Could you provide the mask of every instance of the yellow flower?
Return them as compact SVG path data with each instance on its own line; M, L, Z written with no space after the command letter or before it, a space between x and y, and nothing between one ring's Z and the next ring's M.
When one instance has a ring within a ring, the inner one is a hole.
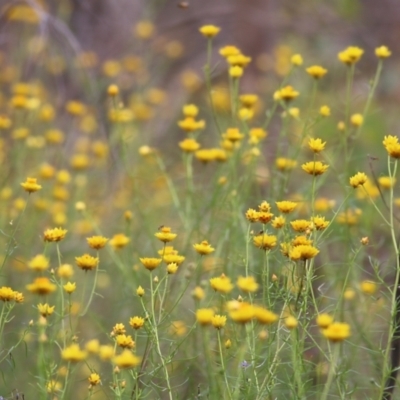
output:
M143 297L145 293L144 289L140 286L139 286L136 291L136 293L139 297Z
M330 108L328 106L324 105L325 106L321 106L319 111L320 115L326 117L330 116L331 112Z
M62 240L65 236L68 231L64 229L60 228L54 228L52 229L47 229L44 233L44 241L49 242L57 242Z
M375 282L369 281L366 280L366 281L361 282L360 287L362 292L369 295L373 295L376 291L377 289L377 285Z
M193 246L196 251L201 255L207 255L215 251L215 249L205 240L198 244L194 244Z
M114 336L121 335L126 333L126 329L123 323L118 323L114 325L111 335Z
M289 252L289 258L295 261L302 259L300 260L305 260L313 258L319 253L319 250L313 246L309 245L300 245L292 248Z
M248 209L245 215L247 220L251 222L258 222L259 212L253 209Z
M383 142L385 148L389 155L394 158L400 158L400 144L398 143L398 139L396 136L388 135L390 136L385 136Z
M328 72L327 69L324 68L318 65L314 65L307 68L306 71L310 76L316 79L320 79L322 77Z
M250 321L255 315L255 307L252 305L248 303L244 302L234 302L235 306L230 308L229 313L229 317L234 321L238 323L242 323L244 324Z
M346 49L338 54L338 59L342 62L348 65L350 65L354 64L359 61L364 52L362 49L354 46L351 46Z
M239 66L235 65L237 66L231 66L229 69L229 75L233 78L240 78L243 74L243 68Z
M176 273L178 269L178 265L175 263L169 263L167 266L167 273L170 274L174 274Z
M159 231L155 233L155 237L161 241L165 243L170 242L176 238L177 236L177 234L171 232L171 228L169 227L163 226L159 228Z
M115 353L114 348L114 346L108 345L101 345L99 349L99 356L101 360L106 361L111 360L113 357Z
M230 339L227 339L224 344L224 346L227 350L228 349L232 346L232 343Z
M236 47L231 45L227 45L220 49L219 52L220 55L226 58L231 56L240 54L240 50Z
M327 327L333 323L333 317L330 315L326 313L323 313L318 315L316 320L317 324L320 328L326 329Z
M190 117L195 118L198 114L199 110L197 106L193 104L188 104L183 106L183 110L182 110L185 117Z
M178 121L178 126L182 129L187 132L192 132L197 130L204 129L205 125L205 121L203 120L197 121L192 117L186 117L185 119Z
M322 331L323 336L329 340L333 342L339 342L344 340L350 337L350 325L346 323L340 323L336 322L331 324L328 327Z
M297 119L299 117L300 113L300 109L296 107L290 107L288 111L289 114L292 118Z
M92 354L96 354L99 352L100 348L100 344L98 339L93 339L89 341L88 341L85 346L85 350Z
M281 216L276 216L271 222L272 227L276 229L280 229L284 226L286 222L285 217Z
M360 186L364 185L367 181L367 177L365 173L359 172L358 173L350 178L350 184L353 188L357 188Z
M46 258L43 254L39 254L29 261L28 266L31 269L37 272L41 272L47 269L49 265L49 261L47 257Z
M239 99L243 106L247 108L251 108L256 104L258 100L258 96L255 94L244 94L239 96Z
M88 379L90 386L91 387L95 386L101 383L101 381L100 376L96 373L91 373Z
M133 368L139 365L141 361L141 359L137 356L133 354L130 350L126 349L119 355L113 358L113 362L117 367L122 368Z
M123 348L127 348L131 349L135 347L135 343L130 335L121 334L116 336L116 341L117 345Z
M155 31L155 27L153 23L150 21L146 20L142 20L137 23L134 28L134 34L141 39L145 40L150 38L154 35Z
M322 175L329 167L330 166L326 165L319 161L312 161L306 163L302 165L302 169L309 174L315 176Z
M97 268L99 262L99 258L90 256L91 255L85 254L79 257L75 257L75 260L78 267L85 271L92 270L96 268Z
M291 86L287 86L278 90L274 93L274 100L278 100L276 101L282 100L288 102L294 99L299 96L299 92L298 92Z
M388 189L392 188L395 184L396 182L396 178L387 176L382 176L378 178L379 185L384 189Z
M62 358L63 359L69 362L78 362L84 360L87 356L87 352L80 349L79 345L77 344L72 344L64 349L61 354Z
M278 170L284 171L288 171L294 169L297 165L297 161L295 160L290 159L282 157L278 157L276 160L276 166Z
M41 189L42 187L41 185L37 184L37 179L28 177L25 182L21 183L21 185L26 192L31 193L35 192Z
M238 112L238 116L241 121L247 121L251 120L254 116L254 111L253 109L242 107L244 108L240 108Z
M76 283L73 283L69 282L64 285L63 286L64 290L69 294L73 293L76 289Z
M130 317L129 323L132 328L136 330L142 328L145 322L144 318L136 316L131 318Z
M54 313L55 306L48 306L50 305L48 303L44 303L46 304L39 303L37 307L38 307L38 310L41 315L46 318L48 316Z
M115 234L109 243L115 249L113 250L120 249L121 249L127 245L130 241L130 240L125 234L121 233L119 234Z
M253 144L256 144L261 140L267 137L268 133L267 131L262 128L251 128L249 132L249 137L250 135L251 140L257 142Z
M193 298L197 300L201 300L205 297L205 293L202 287L198 286L196 286L193 290L191 294Z
M269 250L276 246L277 242L277 237L274 235L270 235L263 233L253 237L253 242L256 247L265 250Z
M308 143L309 148L315 153L318 153L325 149L326 142L321 142L323 141L319 138L315 139L311 138L310 139Z
M276 202L276 204L278 208L279 211L285 214L291 213L297 206L298 205L296 202L288 201L279 201L281 202Z
M33 283L31 284L26 285L27 290L31 291L30 292L38 294L43 295L51 293L55 291L57 287L55 284L51 283L49 279L45 277L40 277L35 279Z
M151 271L157 268L162 261L162 259L156 258L140 258L141 263L145 266L144 267L150 271Z
M290 62L295 66L301 66L303 63L303 59L301 55L299 54L294 54L295 55L292 55Z
M258 207L260 212L270 212L271 208L270 204L268 202L264 200Z
M226 294L232 291L233 287L234 287L229 278L223 274L219 277L215 277L210 279L210 283L212 288L216 291Z
M308 230L311 226L311 222L303 219L304 220L295 220L290 222L291 225L293 229L297 232L304 232Z
M315 227L316 230L323 230L329 225L329 221L327 221L326 222L325 217L320 216L316 216L311 219L311 220L313 227Z
M363 122L364 119L362 115L360 114L353 114L350 119L351 124L357 127L361 126Z
M375 49L375 54L378 58L382 58L381 59L390 57L392 53L391 52L386 46L381 46Z
M63 264L58 268L57 273L60 278L66 278L66 279L70 278L74 274L73 267L69 264Z
M215 315L212 319L211 323L216 329L220 329L224 327L226 323L226 316L220 315Z
M90 247L98 250L104 248L106 244L109 239L102 236L93 236L86 239Z
M296 236L292 241L292 246L309 245L310 245L314 242L312 240L308 239L307 238L307 237L303 235L298 235L300 236Z
M213 324L212 323L212 321L215 314L213 309L209 308L205 308L201 309L198 309L196 312L196 319L200 324L204 326Z
M196 151L200 148L200 144L194 139L190 138L187 138L180 142L179 141L179 146L184 152L191 153Z
M199 29L200 33L204 36L208 38L212 38L215 37L220 31L222 29L218 27L213 25L205 25L200 28Z
M250 276L245 277L241 276L239 276L237 282L237 287L242 290L246 292L256 292L259 286L254 277Z
M4 301L3 302L16 300L15 299L15 296L17 292L16 292L12 289L10 287L6 287L4 286L0 288L0 300Z
M231 66L238 66L242 68L246 67L251 61L251 57L246 56L240 53L236 55L234 55L228 56L226 60Z
M297 327L298 325L298 320L293 316L287 316L285 320L285 326L289 329L291 330Z
M271 324L278 320L278 315L277 315L271 311L264 308L260 306L256 306L258 307L255 307L255 315L254 315L258 322L262 324Z

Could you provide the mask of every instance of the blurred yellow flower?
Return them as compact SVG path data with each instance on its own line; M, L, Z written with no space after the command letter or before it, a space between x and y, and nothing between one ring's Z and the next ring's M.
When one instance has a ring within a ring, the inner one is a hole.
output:
M331 324L328 327L322 331L323 336L332 342L339 342L344 340L350 337L350 325L346 323L343 323L335 322Z
M377 57L382 59L390 57L392 53L391 52L388 48L387 46L381 46L375 49L375 54Z
M72 344L64 349L61 353L62 359L63 359L69 362L78 362L84 360L87 356L87 352L80 349L79 345L77 344Z
M200 28L199 29L200 33L204 36L208 38L212 38L215 37L220 31L222 29L214 25L205 25Z
M42 187L41 185L37 184L37 179L28 177L25 182L21 183L21 185L25 191L29 193L29 194L37 191L41 189Z

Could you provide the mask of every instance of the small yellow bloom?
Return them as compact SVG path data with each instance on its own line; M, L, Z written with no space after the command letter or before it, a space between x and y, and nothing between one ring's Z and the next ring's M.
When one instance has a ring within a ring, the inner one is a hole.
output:
M235 322L244 324L250 321L254 318L255 314L255 308L252 304L244 302L238 302L234 301L234 306L229 308L229 317Z
M167 273L171 275L174 274L176 274L177 271L179 266L175 263L169 263L167 266Z
M62 240L65 236L68 231L64 229L60 228L54 228L52 229L47 229L44 233L44 241L47 242L57 242Z
M95 354L99 353L100 348L100 344L98 339L92 339L86 343L85 348L86 351L91 354Z
M288 102L294 99L299 96L299 92L298 92L291 86L287 86L277 90L274 94L274 100L278 101L281 100Z
M91 387L95 386L101 383L101 381L100 376L96 373L91 373L88 379L90 386Z
M130 335L121 334L116 336L116 341L117 345L123 348L126 348L131 349L135 347L135 343Z
M115 336L122 335L126 333L126 329L124 325L125 324L120 323L116 323L118 324L115 324L111 333L111 336Z
M301 66L303 63L303 59L301 55L299 54L294 54L291 58L290 62L291 60L292 65L297 66Z
M248 209L245 215L247 220L250 222L258 222L259 212L253 209Z
M290 222L291 225L293 229L297 232L304 232L308 230L311 226L311 222L307 220L301 219L303 220L295 220Z
M212 319L211 323L216 329L220 329L224 327L226 323L226 316L220 315L215 315Z
M284 171L288 171L294 169L297 165L297 161L295 160L290 159L282 157L280 157L276 159L276 166L278 170Z
M279 211L285 214L291 213L296 207L297 207L298 203L290 201L279 201L281 202L276 202L276 204L278 208Z
M61 278L69 279L69 278L73 276L74 273L73 268L70 264L62 264L58 269L57 271L57 275Z
M330 116L331 112L330 108L328 106L324 105L325 106L321 106L319 111L320 115L326 117Z
M216 291L226 294L233 290L233 285L228 277L223 274L219 277L215 277L210 279L210 283L212 288Z
M3 302L16 300L15 299L15 296L16 292L12 289L10 287L6 287L4 286L0 288L0 300L4 301Z
M298 325L298 320L293 316L287 316L285 320L285 326L289 329L291 330L296 328Z
M144 267L150 271L151 271L157 268L162 261L162 259L156 258L140 258L141 263L145 266Z
M388 189L393 188L396 182L396 178L387 176L382 176L378 178L378 180L379 186L383 188L384 189Z
M41 185L37 184L37 179L28 177L25 182L21 183L21 185L25 191L29 193L29 194L37 191L41 189L42 187Z
M307 68L306 71L310 76L316 79L320 79L321 78L328 72L327 69L324 68L318 65L314 65Z
M233 78L240 78L243 74L243 68L239 66L231 66L229 69L229 75Z
M74 283L69 282L64 285L63 286L64 290L69 294L73 293L76 289L76 285L75 281Z
M363 123L364 118L363 117L361 114L353 114L350 119L351 124L357 127L361 126Z
M330 315L326 313L323 313L318 315L316 320L317 324L320 328L326 329L327 327L333 323L333 317Z
M281 216L276 216L271 222L272 227L276 229L282 229L286 222L285 217Z
M258 100L258 96L255 94L244 94L239 96L239 99L242 105L247 108L251 108L256 104Z
M145 293L145 290L140 286L139 286L136 291L136 293L139 297L143 297Z
M61 355L63 359L69 362L78 362L84 360L87 356L87 352L80 349L79 345L75 343L67 347L63 350L62 351Z
M119 93L119 87L117 85L113 84L112 84L108 86L107 90L107 94L111 97L116 97Z
M91 255L85 254L79 257L75 257L75 260L78 267L85 271L93 270L93 269L97 268L99 262L99 258L90 256Z
M359 61L364 52L361 48L353 46L351 46L346 49L338 54L338 59L342 62L348 65L350 65L354 64Z
M111 360L113 357L115 353L114 348L114 346L108 345L101 345L99 349L99 356L101 360L106 361Z
M366 281L361 282L360 287L362 292L369 295L373 295L377 290L377 285L375 282L364 280Z
M224 344L224 346L227 350L228 349L232 346L232 343L230 339L227 339Z
M278 315L269 310L266 309L260 306L256 306L258 307L255 307L255 317L260 324L271 324L277 321L278 319Z
M358 188L359 186L363 186L367 181L367 177L365 173L359 172L358 173L351 177L350 180L350 185L354 188Z
M33 283L31 284L26 285L27 290L28 290L33 293L44 295L51 293L55 291L57 287L55 284L51 283L49 279L46 277L40 277L35 279Z
M196 251L201 255L207 255L215 251L215 249L205 240L198 244L194 244L193 246Z
M264 250L269 250L276 246L277 242L277 237L274 235L270 235L263 233L253 237L253 242L256 247L261 249Z
M212 321L215 314L214 310L210 308L201 308L203 309L198 309L196 312L196 319L200 324L204 326L213 324L212 323Z
M300 113L300 109L296 107L290 107L288 111L288 113L292 118L297 119L299 117Z
M161 241L165 243L170 242L176 238L177 236L177 234L171 232L171 228L169 227L163 226L159 228L159 231L155 233L155 237Z
M127 245L130 241L130 240L125 234L121 233L119 234L115 234L109 243L114 249L115 250L121 249Z
M390 57L392 53L391 52L387 47L388 46L381 46L375 49L375 54L378 58L382 58L381 59Z
M329 340L333 342L339 342L344 340L350 337L350 325L346 323L340 323L336 322L331 324L328 327L322 331L323 336Z
M326 142L321 142L323 141L319 138L313 139L315 138L310 138L309 142L308 143L309 148L315 153L318 153L325 149Z
M231 45L227 45L229 46L225 46L219 50L219 54L224 57L227 58L233 55L238 55L240 54L240 50L236 47Z
M311 219L312 225L316 230L323 230L328 226L330 221L326 221L325 218L325 217L320 216L316 216Z
M38 272L41 272L47 269L49 265L49 259L42 254L39 254L29 261L28 266L31 269Z
M199 287L201 286L196 286L193 290L191 294L193 298L197 300L201 300L205 297L205 293L203 289L203 288Z
M179 146L183 151L188 153L192 153L196 151L200 148L200 144L194 139L190 138L187 138L180 142L179 141Z
M329 167L330 166L326 165L319 161L312 161L306 163L302 165L302 169L309 174L315 176L322 175Z
M208 38L212 38L215 37L220 31L222 29L218 27L213 25L205 25L200 28L199 29L200 33L204 36Z
M133 354L130 350L126 349L119 355L113 358L113 362L117 367L122 368L133 368L139 365L141 361L141 359L137 356Z
M319 252L319 250L313 246L309 245L300 245L292 248L289 252L289 258L293 260L293 261L302 260L307 260L315 257Z
M131 318L130 317L129 324L133 329L137 330L143 327L145 322L144 318L136 316Z
M100 249L104 248L106 244L109 239L102 236L93 236L86 239L88 243L88 244L91 248L99 250Z
M250 276L245 277L241 276L239 276L237 282L237 287L242 290L246 292L255 292L257 291L259 286L254 277Z
M50 305L48 303L44 303L46 304L39 303L37 307L38 307L38 310L41 315L46 318L48 316L54 313L55 306L48 306Z

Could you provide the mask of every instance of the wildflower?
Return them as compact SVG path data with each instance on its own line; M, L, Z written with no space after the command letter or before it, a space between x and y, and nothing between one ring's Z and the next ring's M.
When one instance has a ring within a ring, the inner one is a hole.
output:
M165 243L170 242L176 238L177 236L177 234L171 232L171 228L170 227L162 226L159 229L159 231L155 233L155 237L161 241Z
M49 306L48 302L47 304L46 302L45 304L39 303L37 307L40 314L45 318L50 315L53 314L55 307L56 306Z
M243 74L243 68L239 66L231 66L229 69L229 75L233 78L240 78Z
M359 186L363 186L367 181L367 177L365 173L359 172L358 173L350 178L350 185L354 188L358 188Z
M311 226L311 222L307 220L301 219L303 220L295 220L290 222L291 225L293 229L297 232L304 232L308 230Z
M178 126L182 129L187 132L193 132L197 130L203 129L205 126L205 121L203 120L197 121L192 117L186 117L185 119L178 121Z
M226 46L225 46L219 50L219 54L224 57L227 58L230 56L240 54L240 50L237 47L230 45Z
M234 287L229 278L223 274L219 277L215 277L210 279L210 282L211 286L215 291L226 294L232 291L233 287Z
M90 247L98 250L104 248L106 244L109 239L102 236L93 236L86 239Z
M376 292L377 288L377 284L375 282L364 280L366 281L361 282L360 286L361 290L364 294L372 295Z
M136 316L131 318L130 317L129 324L133 329L137 330L143 327L145 322L144 318Z
M63 286L64 290L69 294L73 293L76 289L76 283L73 283L69 282L64 285Z
M258 96L255 94L244 94L239 96L239 99L243 106L247 108L251 108L256 104L258 100Z
M326 313L323 313L318 315L316 320L317 324L320 328L326 329L327 327L333 323L333 317L330 315Z
M270 235L263 233L253 237L253 242L256 247L265 250L269 250L276 246L277 242L277 237L273 235Z
M107 89L107 94L111 97L116 97L119 93L119 89L117 85L113 84L111 85L109 85Z
M150 38L154 35L155 31L155 27L153 23L151 21L145 20L141 20L143 21L140 21L135 25L134 30L135 35L141 39L145 40Z
M393 187L394 186L396 182L396 178L387 176L382 176L378 178L378 182L380 186L384 189L389 189Z
M88 376L89 385L90 383L90 388L97 385L101 383L101 381L100 376L96 373L91 373L89 377Z
M309 245L311 245L313 241L309 239L306 236L302 235L298 235L300 236L296 236L292 241L292 246Z
M309 148L315 153L318 153L325 149L326 142L322 142L322 140L318 138L316 139L310 138L309 142L308 143Z
M49 261L47 257L46 258L43 254L39 254L29 261L28 266L31 269L37 272L41 272L47 269L49 265Z
M346 300L350 300L354 299L354 298L356 294L355 290L351 288L347 288L344 293L343 296Z
M362 49L354 46L351 46L346 49L338 54L338 59L345 64L350 65L354 64L359 61L364 52Z
M254 315L258 322L262 324L271 324L278 320L278 315L277 315L271 311L264 308L260 306L256 306L258 307L255 307L255 313Z
M303 63L303 59L301 55L299 54L294 54L291 58L290 62L291 60L292 65L297 66L301 66Z
M362 115L360 114L353 114L350 119L351 124L357 127L361 126L363 122L364 119Z
M183 151L188 153L192 153L196 151L200 148L200 144L194 139L190 138L187 138L180 142L179 141L179 146Z
M315 66L308 67L306 70L307 73L312 77L316 79L320 79L321 78L328 72L327 69L324 68L318 65L313 65Z
M363 237L362 239L361 237L360 243L365 246L366 245L370 244L369 243L369 238L367 237Z
M237 302L237 306L236 304L235 307L231 308L229 312L229 317L234 321L238 323L246 323L253 319L255 312L253 305L243 302Z
M337 129L341 132L344 132L346 129L346 125L344 121L339 121L337 125Z
M213 25L205 25L200 28L199 29L200 33L204 36L210 39L214 37L220 32L221 28L218 27Z
M226 60L232 66L238 66L242 68L246 67L251 61L251 57L246 56L240 53L239 54L228 56Z
M258 222L261 222L262 224L266 224L271 221L274 215L272 213L264 211L260 211L257 213L258 217Z
M311 219L311 220L313 227L317 230L323 230L329 225L329 221L327 221L326 222L325 217L320 216L316 216Z
M292 118L297 119L299 117L300 113L300 109L296 107L290 107L288 111L289 114Z
M100 359L104 361L111 360L113 357L115 353L114 348L114 346L108 345L101 345L99 349L99 355Z
M249 132L249 137L250 135L251 140L258 142L257 143L268 136L268 132L262 128L251 128ZM256 144L255 142L254 144Z
M289 252L289 258L293 260L293 261L302 260L307 260L315 257L319 252L319 250L313 246L309 245L300 245L292 248Z
M197 106L193 104L188 104L183 106L183 110L182 110L185 117L190 117L195 118L198 114L199 110Z
M272 227L276 229L280 229L285 225L286 221L284 217L282 216L276 216L271 222Z
M62 240L65 236L68 231L64 229L60 228L54 228L52 229L47 229L44 233L44 241L47 242L58 242Z
M297 327L298 325L298 320L293 316L287 316L285 320L285 326L289 329L291 330Z
M232 346L232 343L230 339L227 339L224 344L224 346L227 350L228 349Z
M119 355L113 358L113 362L117 367L122 368L133 368L139 365L141 361L141 359L135 355L130 351L126 349Z
M201 255L207 255L215 251L215 249L205 240L198 244L194 244L193 246L196 251Z
M224 327L226 323L226 316L220 315L215 315L212 319L211 323L216 329L220 329Z
M290 201L279 201L281 202L276 202L276 204L278 208L279 211L285 214L291 213L296 207L297 207L298 203Z
M92 270L96 268L97 268L99 262L99 258L90 256L91 255L85 254L79 257L75 257L75 260L78 267L85 271Z
M51 380L46 383L46 389L48 393L52 393L53 394L61 390L62 389L62 385L60 382L53 380Z
M12 301L15 300L15 296L16 292L12 289L10 287L6 287L4 286L0 288L0 300L4 302L8 301Z
M299 92L298 92L291 86L287 86L278 90L274 93L274 100L278 101L281 100L288 102L294 99L299 96Z
M162 261L162 259L154 258L140 258L141 263L145 266L144 267L150 271L151 271L157 268Z
M136 291L136 293L139 297L143 297L145 293L144 289L140 286L139 286Z
M288 171L294 169L297 165L297 161L291 159L280 157L276 159L276 166L278 170L284 171Z
M238 112L238 116L240 120L245 121L247 121L251 120L254 116L254 110L247 108L240 108Z
M125 234L121 233L119 234L115 234L109 243L115 249L113 250L121 249L127 245L130 241L130 240Z
M170 274L174 274L176 273L178 269L178 265L175 263L169 263L167 266L167 273Z
M98 339L93 339L89 341L88 341L85 346L85 350L89 353L93 354L97 354L99 352L100 348L100 344Z
M350 336L350 325L346 323L340 323L337 322L330 324L327 328L322 331L323 336L329 340L333 342L338 342L342 341L346 339Z
M126 333L126 330L124 324L120 323L116 323L118 324L115 324L111 333L112 337L113 336L121 335Z
M57 287L55 284L51 283L49 279L46 277L39 277L35 279L33 283L26 285L27 290L28 290L33 293L44 295L51 293L55 291Z
M63 359L69 362L78 362L84 360L87 356L87 352L80 349L79 345L75 343L63 349L61 354L62 358Z
M330 116L331 112L330 108L328 106L324 105L325 106L321 106L319 112L321 116L326 117Z
M268 212L272 209L271 208L270 204L266 201L264 200L258 207L260 212Z
M29 194L37 191L41 189L42 187L41 185L37 184L37 179L28 177L25 182L21 183L21 185L25 191L29 193Z
M130 335L121 334L116 336L116 341L117 345L123 348L127 348L131 349L135 347L135 343Z
M259 212L253 209L248 209L245 215L247 220L251 222L257 222L258 220Z
M198 309L196 312L196 319L200 324L204 326L207 325L211 325L212 323L213 318L215 314L213 309L209 308L201 308L203 309Z
M191 294L193 298L197 300L201 300L205 297L205 293L203 289L203 288L199 287L201 286L196 286L193 290Z
M319 161L312 161L306 163L302 165L302 169L309 174L315 176L322 175L329 167L330 166L326 165Z
M382 59L390 57L392 53L391 52L387 47L388 46L381 46L375 49L375 54L378 58Z
M237 284L238 288L246 292L256 292L259 286L254 277L250 276L247 277L239 276L237 282Z
M58 268L57 273L57 275L61 278L65 278L67 279L71 277L74 273L72 266L69 264L63 264Z

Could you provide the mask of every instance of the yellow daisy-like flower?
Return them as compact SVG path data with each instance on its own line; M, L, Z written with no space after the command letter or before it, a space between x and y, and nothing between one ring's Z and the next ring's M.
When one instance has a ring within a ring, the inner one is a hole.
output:
M280 212L286 214L290 213L297 207L298 203L290 201L279 201L281 202L276 202L277 207Z
M44 317L50 316L54 312L55 306L49 306L48 302L44 304L40 303L37 305L39 313Z
M248 221L253 223L258 221L259 213L259 212L253 209L248 209L245 215Z
M109 239L102 236L93 236L86 239L90 247L97 250L104 248Z
M60 228L54 228L52 229L47 229L44 233L44 241L49 242L57 242L62 240L65 236L68 231L64 229Z
M324 105L325 106L321 106L319 112L321 116L326 117L330 116L331 112L330 108L328 106Z
M219 50L219 54L224 57L227 58L233 55L237 55L240 54L240 50L235 46L231 45L226 45L228 46L225 46Z
M199 29L200 33L204 36L208 38L212 38L215 37L220 31L222 29L214 25L205 25L200 28Z
M271 208L271 206L268 202L264 200L258 207L260 212L270 212Z
M312 161L306 163L302 165L302 169L309 174L315 176L322 175L329 167L330 166L326 165L319 161Z
M288 111L288 113L292 118L297 119L299 117L300 113L300 109L296 107L290 107Z
M395 184L396 182L396 178L387 176L382 176L378 178L378 180L379 186L383 188L384 189L388 189L392 188Z
M28 177L25 182L21 183L21 185L25 191L29 193L29 194L37 191L41 189L42 187L41 185L37 184L37 179L35 178Z
M246 56L243 54L239 53L239 54L228 56L226 60L231 66L238 66L243 69L245 67L251 62L251 57Z
M49 259L45 256L43 254L39 254L29 261L28 266L31 269L38 272L41 272L47 269L49 265Z
M294 54L291 58L290 62L291 60L292 65L297 66L301 66L303 63L303 59L301 55L299 54Z
M175 263L171 263L167 265L167 273L171 275L176 273L178 269L179 266Z
M143 297L145 293L145 290L140 286L139 286L136 291L136 293L139 297Z
M350 329L350 325L346 323L343 323L335 322L331 324L328 327L322 331L323 336L332 342L338 342L343 341L348 338L351 334Z
M234 143L239 141L243 139L245 135L241 133L240 132L238 128L228 128L224 134L222 135L224 139L229 140L229 141Z
M309 245L298 245L300 246L296 246L289 250L289 258L293 260L294 261L303 260L307 260L315 257L319 252L319 250L313 246Z
M223 274L219 277L215 277L210 279L210 284L213 289L218 292L226 294L232 291L234 287L234 286L231 282L230 278L229 278Z
M320 79L321 78L328 72L327 69L324 68L318 65L314 65L307 68L306 71L310 76L316 79Z
M395 136L389 135L384 137L383 143L386 150L391 157L396 158L400 158L400 145L398 142L398 138Z
M55 284L51 283L49 279L46 277L40 277L35 279L33 283L31 284L26 285L27 290L33 293L44 295L51 293L55 291L57 287Z
M121 334L116 336L116 341L117 345L123 348L127 348L131 349L135 347L135 343L130 335Z
M224 327L226 325L226 321L227 317L222 315L215 315L212 319L211 323L216 329L220 329Z
M293 229L297 232L304 232L311 228L311 222L307 220L301 219L303 220L295 220L290 222L291 225Z
M211 308L201 308L203 309L198 309L196 312L196 319L202 326L211 325L212 323L213 318L215 314L214 310Z
M361 114L353 114L350 119L351 124L356 127L362 126L364 118L363 117Z
M253 276L246 276L248 277L239 276L237 282L237 287L243 291L248 292L255 292L257 291L259 286L258 284Z
M360 48L355 46L351 46L346 49L338 54L338 59L345 64L350 65L354 64L359 61L364 52L365 51Z
M243 106L247 108L252 108L257 102L259 98L258 97L256 94L244 94L239 96L239 99Z
M196 251L201 255L207 255L215 251L215 249L205 240L198 244L194 244L193 246Z
M15 296L17 292L16 292L10 287L6 287L4 286L0 288L0 300L4 302L12 301L15 300Z
M372 295L377 291L377 285L376 283L371 281L366 280L362 282L361 281L360 287L361 291L365 294Z
M274 214L271 213L266 211L259 211L258 214L258 222L265 224L269 223L272 219L274 215Z
M280 157L276 159L275 163L278 170L283 171L288 171L294 169L297 165L297 161L295 160L290 159L282 157Z
M178 126L182 129L187 132L193 132L197 130L203 129L205 126L205 121L203 120L197 121L192 117L185 117L185 119L178 121Z
M131 318L130 317L129 324L133 329L137 330L143 327L145 322L144 318L136 316Z
M117 249L121 249L127 245L130 241L130 240L125 234L121 233L119 234L115 234L109 243L115 250Z
M140 258L141 263L145 266L144 267L150 271L151 271L157 268L162 261L162 259L156 258Z
M285 217L281 216L276 216L271 222L272 227L276 229L280 229L284 226L286 222Z
M133 368L139 365L140 365L141 359L141 358L133 354L130 350L126 349L119 355L114 357L113 359L113 363L119 368L127 369L129 368Z
M291 316L287 316L285 320L285 324L286 328L291 329L289 330L295 329L298 325L298 321L295 317L290 315Z
M294 238L291 243L293 247L294 246L306 245L310 245L314 242L313 241L309 239L305 236L303 235L299 235Z
M73 268L70 264L63 264L58 268L57 273L60 278L62 278L69 279L74 273Z
M282 100L288 102L294 99L299 96L299 92L295 90L292 86L289 85L285 87L278 90L274 93L274 100L278 101Z
M255 308L252 304L244 302L240 302L234 301L234 306L230 308L229 313L229 317L235 322L244 324L250 321L254 318L255 314Z
M170 254L165 254L163 258L163 260L166 264L170 264L174 263L178 265L182 264L185 259L185 257L181 255L177 254L177 252Z
M244 71L242 67L237 65L235 66L231 66L229 69L229 75L233 78L240 78L243 74Z
M91 373L89 377L88 378L88 382L89 380L90 387L96 386L101 383L101 381L100 376L96 373Z
M321 142L323 141L319 138L313 139L315 138L310 138L309 142L308 143L309 148L315 153L318 153L325 149L326 142Z
M274 235L270 235L263 233L253 237L253 242L256 247L261 249L264 250L269 250L276 246L277 242L277 237Z
M75 343L67 347L63 350L61 354L62 358L63 359L69 362L78 362L84 360L87 356L87 352L83 350L80 349L79 345Z
M358 173L351 177L350 180L350 184L353 188L357 188L360 186L364 185L367 181L368 178L367 177L365 173L359 172Z
M255 308L255 312L254 316L257 321L262 324L271 324L277 321L279 317L275 313L260 306L256 306Z
M382 59L390 57L392 53L391 52L388 48L387 46L381 46L375 49L375 54L377 57Z
M99 262L99 258L90 256L91 255L85 254L79 257L75 257L75 260L78 267L85 271L93 270L93 269L97 268Z
M190 138L187 138L180 142L179 141L179 146L183 151L188 153L192 153L196 151L200 148L200 144L194 139Z
M334 319L333 318L332 316L326 313L323 313L318 315L316 320L317 324L320 328L326 329L330 325L332 324Z
M69 282L64 285L63 286L64 290L69 294L73 293L76 289L76 285L75 281L74 283Z
M155 237L161 241L165 243L170 242L176 238L177 236L177 234L171 232L171 228L169 227L163 226L159 228L159 231L155 233Z
M316 216L311 219L311 220L313 227L317 230L323 230L328 226L330 221L326 221L325 218L325 217L320 216Z
M190 117L195 118L198 114L199 113L199 109L196 105L192 104L186 104L185 106L184 104L182 111L185 117Z

